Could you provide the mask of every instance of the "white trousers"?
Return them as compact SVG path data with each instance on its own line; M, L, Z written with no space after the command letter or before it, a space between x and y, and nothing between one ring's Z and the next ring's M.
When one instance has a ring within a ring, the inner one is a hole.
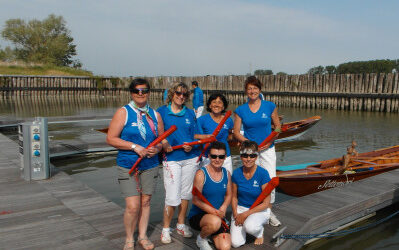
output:
M163 175L165 191L165 205L170 206L176 206L180 205L182 199L185 200L192 200L192 194L193 182L195 175L196 171L198 170L197 157L189 159L180 161L170 161L164 162L163 171Z
M195 111L194 109L195 113L197 119L198 118L202 115L204 107L205 106L202 106L198 107Z
M227 156L229 157L226 157L222 166L223 167L227 170L229 171L230 175L232 175L232 161L231 156ZM205 157L202 157L202 161L200 163L200 167L202 167L206 166L210 164L210 159Z
M234 219L232 215L231 222L230 231L232 243L232 247L236 248L241 246L245 244L246 240L246 233L250 234L257 238L263 237L264 225L268 223L270 216L270 208L267 208L266 210L252 214L245 219L243 226L236 226ZM245 207L237 206L237 213L242 213L250 209Z
M272 147L261 151L257 160L256 164L267 170L269 174L270 178L276 177L276 157L275 148L274 146ZM271 194L271 198L270 203L274 203L275 201L275 190L273 190Z

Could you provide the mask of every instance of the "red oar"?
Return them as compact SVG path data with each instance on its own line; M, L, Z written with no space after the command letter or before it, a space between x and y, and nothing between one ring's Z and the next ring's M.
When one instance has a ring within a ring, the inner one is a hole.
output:
M230 110L228 111L227 111L222 119L219 123L218 125L213 132L212 135L216 138L217 134L218 135L222 128L225 123L230 116L231 116L232 112ZM197 162L199 162L201 158L205 153L207 149L210 145L208 142L204 147L200 155L197 160Z
M175 146L172 147L173 150L184 148L182 147L186 145L188 146L192 146L201 144L210 143L216 140L216 138L215 137L212 137L208 138L196 141L190 142Z
M146 149L153 147L158 144L163 140L165 139L177 129L178 128L174 125L173 124L170 128L157 138L146 147ZM129 173L130 174L136 169L138 165L141 161L143 158L141 157L140 156L130 170Z
M279 132L273 131L272 131L268 137L260 144L259 145L258 147L261 148L267 144L274 141L276 139L277 139ZM288 125L283 125L281 128L281 132L285 132L288 128Z
M213 208L215 207L203 196L203 194L194 186L193 185L192 193L195 197L196 196L202 201ZM229 228L229 227L226 222L225 222L223 218L221 221L226 230L230 229Z
M262 203L265 198L278 186L279 182L279 178L277 177L273 177L267 184L265 188L264 189L251 206L250 209L251 209L257 206L261 203Z

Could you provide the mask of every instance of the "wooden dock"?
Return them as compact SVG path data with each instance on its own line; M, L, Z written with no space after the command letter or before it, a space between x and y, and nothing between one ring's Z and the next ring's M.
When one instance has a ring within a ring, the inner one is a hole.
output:
M62 172L56 173L48 180L26 182L20 176L20 163L18 145L0 133L0 249L122 249L124 241L123 214L123 209L92 189ZM286 234L304 234L324 232L374 212L399 200L399 170L396 170L350 184L345 187L332 189L300 198L276 204L273 210L287 227ZM154 223L149 226L148 235L155 244L157 249L196 249L195 238L185 239L173 233L173 243L164 246L160 241L161 223ZM251 241L240 249L276 249L270 241L272 235L283 227L273 228L266 224L265 229L265 244L261 246L255 246ZM298 249L304 244L304 240L286 240L278 249Z

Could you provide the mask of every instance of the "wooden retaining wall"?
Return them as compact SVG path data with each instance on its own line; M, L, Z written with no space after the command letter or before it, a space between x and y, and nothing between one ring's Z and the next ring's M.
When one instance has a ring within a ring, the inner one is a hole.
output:
M278 75L264 76L259 76L262 85L262 91L267 100L275 102L278 106L289 107L312 108L364 111L393 112L399 112L399 73L384 74L379 74L305 75L290 75L282 76ZM35 76L0 76L0 98L30 95L39 96L50 96L54 95L95 96L101 95L110 96L129 96L128 86L132 78L67 77ZM184 82L190 85L191 81L196 80L204 91L206 99L213 92L223 92L228 98L231 103L243 103L246 99L243 89L246 76L213 76L191 77L146 77L151 83L153 90L152 98L161 99L164 88L168 88L175 82Z

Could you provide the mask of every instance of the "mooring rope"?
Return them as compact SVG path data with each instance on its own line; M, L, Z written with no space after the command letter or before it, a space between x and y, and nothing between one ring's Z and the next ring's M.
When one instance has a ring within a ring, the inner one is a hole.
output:
M346 235L364 230L378 225L390 219L396 215L399 214L399 210L394 213L382 219L367 225L360 227L352 229L345 230L337 232L328 232L316 234L284 234L280 235L280 238L285 239L306 239L319 238L323 238Z

